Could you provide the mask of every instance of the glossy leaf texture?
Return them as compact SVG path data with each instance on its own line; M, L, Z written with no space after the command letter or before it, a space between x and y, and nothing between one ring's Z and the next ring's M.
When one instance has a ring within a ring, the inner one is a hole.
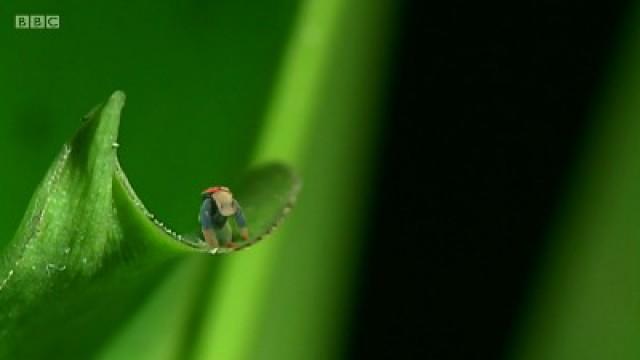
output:
M186 242L187 237L172 230L147 210L130 185L118 162L117 153L119 146L117 139L121 113L125 100L124 92L117 91L102 105L98 106L83 118L80 128L70 142L65 145L36 191L13 239L4 247L0 264L0 359L43 358L54 351L59 358L82 358L92 353L142 301L143 295L153 289L171 265L183 255L211 250ZM249 172L244 182L238 184L234 193L244 206L251 234L250 240L242 245L251 245L273 230L289 210L299 189L299 180L287 166L273 163ZM196 226L197 207L193 213ZM89 327L98 331L84 332Z

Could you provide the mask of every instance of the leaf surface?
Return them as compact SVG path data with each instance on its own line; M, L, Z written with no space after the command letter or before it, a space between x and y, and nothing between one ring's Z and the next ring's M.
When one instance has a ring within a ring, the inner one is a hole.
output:
M5 247L0 262L0 358L7 359L45 357L55 350L57 356L65 358L88 356L139 304L144 294L152 290L168 269L185 254L203 252L216 253L193 241L197 236L188 237L172 230L147 210L130 185L117 160L117 139L121 113L125 100L124 92L117 91L102 105L97 106L84 118L80 128L70 142L65 145L35 192L20 226L11 242ZM280 164L270 164L248 173L244 181L232 189L244 208L252 238L242 246L251 245L271 232L289 210L299 189L299 181L289 168ZM198 209L194 209L194 225L197 226L196 217Z

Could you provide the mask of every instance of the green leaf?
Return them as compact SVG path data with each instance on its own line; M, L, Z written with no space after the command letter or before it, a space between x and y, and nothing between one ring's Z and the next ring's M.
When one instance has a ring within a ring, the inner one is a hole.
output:
M634 360L640 358L640 328L637 323L640 318L640 201L640 68L640 29L636 26L640 18L640 6L630 4L618 36L619 44L607 73L598 104L591 115L593 122L585 137L582 151L570 177L563 202L548 236L548 243L533 284L529 291L529 299L522 316L520 327L510 348L510 359L523 360L551 359L568 360L598 359Z
M207 295L207 310L199 313L200 324L196 326L195 347L167 359L331 359L344 357L344 342L349 336L350 302L354 287L354 276L360 254L360 240L367 212L367 195L372 194L372 163L379 127L381 71L386 60L384 56L396 4L388 1L379 2L326 0L305 1L298 15L295 28L265 122L265 130L255 152L254 162L278 160L293 164L303 174L306 188L287 227L272 240L252 252L229 258L214 275L215 285ZM161 341L165 332L188 328L178 321L145 338L147 342ZM135 347L130 340L119 344L126 344L128 352ZM192 308L202 308L200 296ZM114 351L106 360L119 359Z
M94 352L104 340L139 304L144 295L154 287L173 263L185 254L211 251L168 228L146 209L131 187L117 160L117 138L121 112L125 101L125 94L117 90L104 104L97 107L84 117L81 127L69 143L65 145L35 193L13 240L4 248L0 266L0 359L43 358L53 351L61 358L85 357ZM271 164L250 172L244 182L233 188L236 197L244 207L252 237L244 246L253 244L271 232L289 210L299 188L298 178L285 165ZM196 217L198 208L194 208L194 224Z

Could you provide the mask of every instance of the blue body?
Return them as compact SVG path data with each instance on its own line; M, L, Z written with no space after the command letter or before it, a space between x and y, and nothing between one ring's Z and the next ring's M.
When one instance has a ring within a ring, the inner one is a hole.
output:
M201 205L199 220L203 229L208 229L221 230L227 222L227 217L221 215L217 206L210 196L206 196ZM234 204L235 212L234 217L237 225L241 228L246 227L246 221L242 210L238 202L234 199Z

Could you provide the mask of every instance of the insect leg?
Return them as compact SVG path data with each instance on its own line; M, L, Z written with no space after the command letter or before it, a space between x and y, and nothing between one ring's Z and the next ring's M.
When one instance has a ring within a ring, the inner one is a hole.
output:
M210 248L217 248L219 247L219 243L216 236L215 231L211 228L203 228L202 231L204 237L206 241Z

